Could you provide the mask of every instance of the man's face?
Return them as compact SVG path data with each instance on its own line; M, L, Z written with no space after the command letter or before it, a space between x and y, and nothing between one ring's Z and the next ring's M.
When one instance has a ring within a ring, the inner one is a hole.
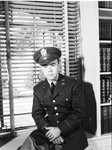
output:
M44 75L47 79L47 80L52 81L56 81L58 79L59 73L59 63L57 59L51 62L47 65L40 66L42 71Z

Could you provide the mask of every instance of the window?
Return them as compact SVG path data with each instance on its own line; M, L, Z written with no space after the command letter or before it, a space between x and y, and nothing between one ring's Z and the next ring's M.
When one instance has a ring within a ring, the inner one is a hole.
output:
M33 61L33 57L34 51L43 46L55 46L60 48L62 52L61 63L61 73L69 75L76 77L79 75L78 60L80 56L80 25L79 6L79 2L67 1L68 2L62 1L4 1L6 2L1 1L0 4L0 66L1 64L0 73L0 132L9 131L11 130L12 134L14 134L16 130L21 128L35 125L35 124L31 116L32 102L33 96L32 89L35 84L39 82L40 79L42 79L42 75L37 64Z

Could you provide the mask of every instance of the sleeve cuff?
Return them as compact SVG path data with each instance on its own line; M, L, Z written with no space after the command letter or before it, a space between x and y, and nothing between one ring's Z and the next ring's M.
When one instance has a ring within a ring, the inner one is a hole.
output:
M41 129L41 131L45 134L46 134L48 130L45 129L45 127L50 127L51 125L46 123Z
M58 125L58 127L61 131L62 134L66 136L69 132L73 131L72 127L70 125L67 121L68 120L64 120L61 124Z

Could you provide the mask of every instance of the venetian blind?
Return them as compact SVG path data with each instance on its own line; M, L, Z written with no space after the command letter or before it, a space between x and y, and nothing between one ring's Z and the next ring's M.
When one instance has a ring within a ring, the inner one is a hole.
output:
M80 15L79 6L79 2L70 1L66 2L68 3L67 8L68 6L68 36L69 52L69 75L71 76L78 77L80 73L80 51L81 53L80 48L81 48L80 45Z
M66 2L62 1L9 1L7 2L0 2L1 5L0 10L0 46L0 52L1 56L0 62L1 66L0 83L0 110L1 120L2 126L0 131L11 129L13 134L16 130L21 128L35 125L35 124L31 116L32 102L33 96L33 92L32 87L36 84L42 79L42 75L37 64L33 61L33 57L34 51L43 46L55 46L60 48L62 52L61 65L61 69L60 69L63 74L67 74L68 71L71 76L77 77L79 72L78 71L78 59L80 55L80 33L79 10L79 2L74 2L70 1ZM5 84L2 82L4 77L5 81ZM67 12L67 16L65 15L65 11ZM7 31L7 39L5 36ZM5 8L5 13L3 12Z

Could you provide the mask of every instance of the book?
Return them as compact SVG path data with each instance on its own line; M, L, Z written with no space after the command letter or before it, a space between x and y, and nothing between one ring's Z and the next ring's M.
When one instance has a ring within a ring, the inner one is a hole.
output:
M106 22L106 39L109 40L111 39L111 28L112 24L110 22Z
M110 82L111 82L109 77L108 77L104 80L106 80L106 102L110 102Z
M102 106L101 109L101 132L102 134L109 133L109 125L108 112L108 106Z
M106 48L107 47L103 47L102 50L102 59L101 57L102 61L102 71L105 72L106 72L107 68L106 69L107 64L106 66L107 58L106 60L107 56L106 53L107 55Z
M111 76L107 75L108 76L102 76L100 79L100 91L101 103L107 103L112 101L112 83Z
M100 85L101 89L100 87L101 91L101 93L100 91L101 95L101 103L106 103L106 82L105 78L101 78L100 81Z
M107 47L106 54L106 71L109 72L111 71L111 58L112 60L111 55L111 47Z
M102 49L100 45L100 71L101 73L103 69L102 68Z
M99 8L105 8L106 6L105 1L100 1L98 2Z
M112 32L112 20L108 20L110 19L106 20L100 19L99 22L99 39L102 40L111 40L112 35L111 30Z
M112 132L112 105L111 105L109 106L108 107L108 113L109 125L109 133Z
M112 51L111 44L103 44L101 45L100 46L100 72L111 72L112 70Z
M99 8L106 8L111 9L112 7L112 2L110 1L100 1L98 2Z

